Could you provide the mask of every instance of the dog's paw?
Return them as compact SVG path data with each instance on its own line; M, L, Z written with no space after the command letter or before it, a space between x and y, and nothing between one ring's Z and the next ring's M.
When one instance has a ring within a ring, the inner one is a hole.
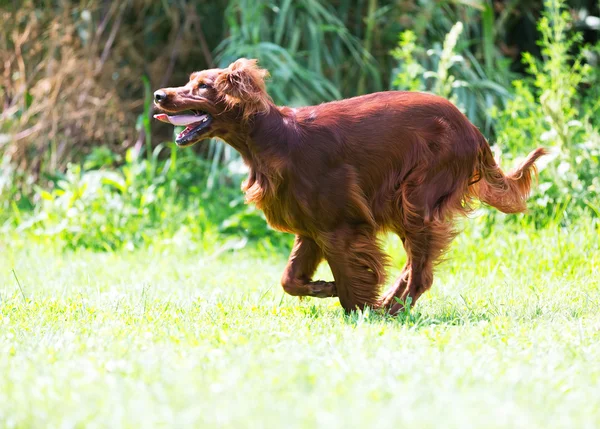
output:
M321 298L333 297L337 297L337 290L335 286L335 282L321 281L315 281L310 283L310 296Z

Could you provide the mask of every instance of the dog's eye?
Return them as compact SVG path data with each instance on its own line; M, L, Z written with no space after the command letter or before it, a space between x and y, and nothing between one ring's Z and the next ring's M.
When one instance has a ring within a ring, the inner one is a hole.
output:
M210 87L207 84L203 83L199 85L198 88L201 89L206 89Z

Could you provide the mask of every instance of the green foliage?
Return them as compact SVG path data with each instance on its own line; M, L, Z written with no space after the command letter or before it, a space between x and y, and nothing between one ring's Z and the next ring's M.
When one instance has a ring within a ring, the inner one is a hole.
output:
M0 230L2 229L2 225L5 224L5 228L9 227L15 221L19 220L22 216L26 216L33 208L33 203L30 199L23 197L23 193L31 193L31 190L34 185L34 181L32 177L23 172L18 170L11 160L9 156L3 156L0 162Z
M170 150L170 157L161 160L161 155L167 151L163 146L156 146L149 159L145 159L133 149L128 150L124 165L117 169L107 168L113 161L105 149L100 148L92 152L85 162L83 170L78 164L69 164L66 173L55 181L52 190L37 189L37 203L32 213L26 212L12 218L11 224L5 225L5 230L13 229L44 241L56 241L69 248L87 248L99 250L131 249L145 245L165 243L175 237L199 242L209 246L218 238L218 234L234 234L247 240L264 239L263 246L286 244L285 238L276 236L267 227L261 213L255 210L242 212L229 201L240 201L240 191L229 187L219 187L209 194L205 189L209 167L207 162L189 153L178 158L176 150ZM101 166L100 161L109 163Z
M67 162L79 162L94 146L102 144L121 154L137 140L142 129L148 139L165 128L135 121L146 107L140 102L149 89L183 84L191 71L225 65L241 56L258 58L273 74L269 89L275 101L282 104L300 104L315 103L356 94L356 80L364 82L363 91L381 90L382 74L366 44L346 26L348 21L340 18L341 10L347 18L359 4L351 0L335 6L324 0L235 1L147 0L108 2L103 0L44 2L27 0L22 2L0 2L0 16L4 25L0 29L0 63L7 72L0 73L0 152L9 153L14 162L30 173L64 171Z
M119 170L89 169L82 170L77 164L70 164L64 176L55 182L55 187L49 191L39 189L40 201L33 216L17 225L18 230L43 237L58 237L68 247L85 247L101 250L110 250L121 247L131 248L159 235L174 236L183 225L193 228L189 233L198 234L209 228L204 210L196 206L196 223L189 223L186 218L191 212L178 207L177 190L185 166L178 166L169 159L162 166L156 161L162 147L158 147L150 160L138 159L133 149L128 151L125 164ZM84 165L96 167L100 151L95 151L88 159ZM191 198L194 190L188 189Z
M372 0L330 2L311 0L205 2L140 0L140 13L134 13L132 2L113 3L109 9L92 0L85 5L63 1L53 9L41 8L37 2L27 2L17 9L0 9L7 25L0 33L1 58L8 70L0 79L0 94L6 107L0 116L0 227L3 232L18 231L41 240L101 250L159 245L178 237L204 244L225 236L233 249L255 241L266 249L289 247L289 235L272 233L260 211L245 205L237 186L246 171L234 149L216 140L197 149L175 152L171 145L155 145L171 137L153 135L151 91L160 84L181 83L191 69L225 64L240 56L257 57L272 73L268 88L277 103L296 105L320 102L383 88L395 63L393 88L430 91L451 99L489 138L503 156L502 165L508 169L537 145L552 148L552 155L541 159L540 183L530 204L532 220L538 225L569 223L581 216L600 217L600 68L588 65L600 57L600 46L585 46L562 0L547 0L539 24L541 59L532 53L523 55L528 74L516 80L500 50L507 21L516 9L532 15L536 8L523 2L510 2L499 12L490 0L395 2ZM486 216L487 231L503 216L492 212ZM145 46L153 62L135 52L135 46ZM144 70L142 79L131 70Z
M564 2L560 0L546 0L544 15L539 22L539 30L542 37L539 42L544 60L538 60L527 53L523 59L532 78L513 82L515 90L514 98L508 102L505 110L498 109L493 112L497 120L498 144L510 159L524 155L535 146L542 145L552 149L552 155L540 164L549 163L541 175L541 182L536 195L533 215L537 222L545 222L550 218L559 218L570 221L582 211L589 210L596 216L600 216L600 130L594 118L595 109L588 106L598 103L581 88L600 85L599 77L584 60L585 48L578 48L581 38L580 33L569 33L573 19L564 9Z
M410 30L401 33L397 49L392 51L392 55L398 60L398 66L393 83L394 87L401 90L419 90L432 92L451 100L476 124L489 134L494 132L494 123L489 112L492 107L502 108L505 101L510 95L508 89L487 77L485 69L471 53L467 50L467 46L459 43L459 39L464 27L461 22L457 22L446 36L443 45L436 44L428 50L416 44L416 35Z
M422 78L425 72L425 68L416 60L415 55L418 48L416 43L417 37L413 31L408 30L403 32L399 36L398 47L394 49L391 53L399 62L401 68L396 75L393 84L396 88L409 91L418 91L423 89L423 83Z
M225 12L225 18L229 27L229 35L217 48L217 59L222 67L240 57L258 58L263 66L269 70L273 78L270 83L269 90L275 101L282 104L305 105L340 98L342 94L340 90L349 80L344 70L351 76L354 82L365 74L373 84L381 81L370 54L363 50L359 39L352 35L336 14L334 9L325 2L319 0L283 1L276 5L266 0L238 0L230 3ZM337 72L329 73L334 66Z

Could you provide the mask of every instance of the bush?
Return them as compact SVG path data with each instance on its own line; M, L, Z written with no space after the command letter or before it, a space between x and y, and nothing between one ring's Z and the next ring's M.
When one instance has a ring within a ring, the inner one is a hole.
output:
M68 248L82 247L98 250L131 249L145 245L157 245L175 238L213 246L218 235L231 235L244 238L241 244L265 238L264 246L287 245L286 238L274 234L266 225L261 212L251 208L240 210L239 206L242 202L240 191L228 186L217 185L212 193L205 189L210 167L207 162L186 151L179 159L176 150L171 150L169 158L161 162L159 155L167 149L159 145L146 160L132 148L127 152L124 164L118 168L108 168L113 161L110 151L100 148L88 156L83 168L76 164L69 164L66 173L56 180L51 190L37 189L34 212L21 212L5 225L4 230L16 229L40 240L57 241Z
M153 132L155 144L168 136L166 127L160 124L141 133L133 125L147 117L143 102L147 89L185 83L191 71L225 65L241 56L256 57L277 77L268 83L275 101L286 104L314 103L340 97L339 87L354 85L356 78L368 81L371 88L380 88L379 75L372 57L357 37L350 33L332 5L322 0L306 0L282 3L280 8L269 1L167 0L163 1L139 0L112 2L96 0L39 1L27 0L22 2L0 2L0 64L4 65L0 78L0 103L3 107L0 117L0 154L7 154L20 169L39 178L40 174L64 170L67 162L79 161L97 145L106 145L119 154L144 139L144 133Z
M415 33L410 30L401 33L397 48L391 52L398 61L395 77L393 84L396 89L429 91L449 99L475 124L484 130L488 136L495 132L495 125L490 114L492 107L503 108L505 100L510 97L509 89L502 84L493 80L496 76L488 76L487 71L468 50L468 46L458 43L464 24L457 22L446 36L443 45L437 44L428 49L417 45ZM509 74L506 62L497 65L505 72L498 71L496 75Z
M535 146L542 145L552 149L552 155L540 164L547 166L540 176L540 183L535 194L535 203L532 207L532 215L537 223L545 223L550 219L567 221L580 215L582 211L590 211L593 216L600 218L600 134L594 113L599 110L595 92L587 93L583 88L596 87L600 84L600 75L584 62L587 47L580 48L581 34L568 32L572 27L572 18L564 8L563 0L545 0L545 13L539 23L539 30L542 36L539 42L544 60L538 60L527 54L523 59L531 77L513 82L515 93L504 110L496 109L494 113L497 123L499 146L509 160L525 155Z
M0 9L6 25L0 32L0 59L7 69L0 77L0 95L4 106L0 126L0 223L2 231L19 231L41 240L59 241L67 246L105 250L152 245L178 240L201 245L214 242L219 235L233 239L227 246L238 247L255 240L267 247L290 246L290 235L272 233L260 211L243 204L243 196L236 187L245 171L239 157L232 148L217 141L197 146L200 158L190 150L176 152L170 144L156 146L151 121L151 89L170 78L182 82L190 69L228 62L238 56L257 56L275 75L268 88L278 102L296 104L312 103L380 88L373 59L384 60L375 51L383 36L376 29L393 6L369 1L367 18L348 29L362 11L348 0L335 5L311 0L281 3L281 8L267 1L234 0L226 6L218 2L165 1L91 2L25 2L16 10L4 5ZM539 225L567 223L585 213L600 218L600 69L586 64L600 54L600 46L583 46L562 0L546 0L544 16L539 22L541 59L527 53L523 58L529 75L515 79L507 59L496 53L491 2L484 2L483 11L448 1L425 3L427 12L413 31L403 31L392 56L396 63L394 88L431 91L451 99L487 135L504 158L502 165L511 166L536 146L552 147L552 156L542 158L540 179L527 220ZM204 45L208 32L214 42L224 34L223 21L227 22L227 37L217 46ZM210 23L199 20L209 4L212 10ZM421 40L428 31L429 18L433 20L429 44ZM485 221L489 226L501 215L491 211ZM474 35L483 41L473 46ZM113 30L121 35L110 41ZM444 38L439 29L450 29Z

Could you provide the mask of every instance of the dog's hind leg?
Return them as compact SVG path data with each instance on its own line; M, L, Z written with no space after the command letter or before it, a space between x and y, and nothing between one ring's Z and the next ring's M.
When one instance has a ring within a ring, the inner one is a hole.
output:
M400 297L406 289L410 278L411 272L411 265L410 261L407 261L400 275L396 279L392 286L383 294L380 300L379 308L389 309L397 302L396 297Z
M405 289L407 285L410 274L410 269L411 265L409 256L407 251L407 259L405 264L400 274L392 285L381 297L379 307L382 308L388 308L392 305L397 302L394 298L396 296L400 296ZM403 234L399 234L403 244L406 250L406 240Z
M435 264L449 245L455 234L450 221L432 221L413 231L407 230L405 247L408 255L409 265L407 272L406 287L399 287L393 296L386 301L385 307L389 309L389 313L393 315L403 310L406 303L410 298L410 305L414 305L420 296L431 287L433 280L433 268ZM399 299L399 303L395 298Z
M332 297L338 296L337 294L335 282L317 281L311 281L312 277L323 257L323 253L321 249L314 240L306 237L296 236L295 243L288 262L281 280L282 285L285 292L293 296L309 296L321 298Z
M431 287L433 280L433 269L456 235L453 223L455 215L466 212L463 203L471 168L463 167L457 174L439 165L440 159L434 158L435 163L426 169L414 170L401 186L398 221L401 226L404 238L403 242L407 254L408 268L404 271L406 286L402 288L403 281L398 282L398 287L392 296L388 295L383 303L392 315L404 309L404 303L410 298L410 305L414 305L420 296Z

